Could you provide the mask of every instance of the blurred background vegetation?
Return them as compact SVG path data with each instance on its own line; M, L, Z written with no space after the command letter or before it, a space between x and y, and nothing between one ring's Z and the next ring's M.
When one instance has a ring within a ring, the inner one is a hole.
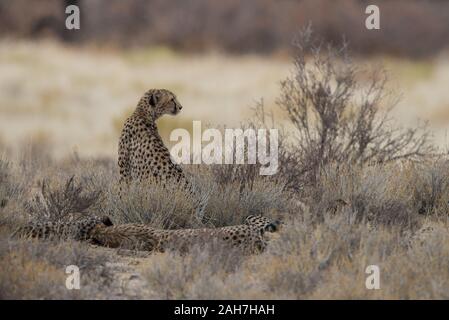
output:
M191 130L192 120L202 120L205 125L238 126L242 120L252 116L251 109L262 98L267 109L272 109L279 94L279 82L291 73L293 48L292 41L298 30L311 22L315 34L327 42L339 43L344 36L357 63L375 68L383 64L389 72L389 88L403 94L396 110L398 119L408 125L415 123L416 118L430 121L437 144L447 146L446 131L449 124L449 93L446 89L449 78L449 2L442 0L379 0L375 1L343 0L233 0L225 1L187 0L132 0L128 1L108 0L42 0L32 5L26 0L0 0L0 147L13 152L17 145L37 144L48 147L48 152L60 156L74 152L91 156L116 156L117 141L123 121L131 112L145 89L163 87L174 91L184 106L182 113L175 118L162 117L159 126L166 142L172 128L181 127ZM81 12L81 30L65 29L65 7L71 4L79 5ZM378 4L381 14L381 30L365 29L365 7L370 4Z
M355 0L233 0L225 1L189 0L131 0L126 2L118 0L66 0L42 0L31 8L26 0L4 1L0 5L1 34L6 35L16 35L21 37L34 38L47 35L69 42L80 43L104 43L126 47L157 45L169 46L174 49L197 52L212 49L235 53L271 53L290 49L292 32L310 21L313 21L315 31L328 41L339 41L343 33L349 40L354 51L363 55L384 54L414 57L428 57L448 47L449 31L449 2L442 0L379 0L375 1ZM68 32L62 28L65 18L64 9L69 4L77 4L82 12L82 25L81 32ZM363 27L365 19L364 10L370 4L377 4L381 10L382 32L367 32Z

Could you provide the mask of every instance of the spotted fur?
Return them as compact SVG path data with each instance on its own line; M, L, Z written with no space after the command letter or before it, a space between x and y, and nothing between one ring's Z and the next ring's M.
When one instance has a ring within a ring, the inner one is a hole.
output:
M156 229L144 224L126 224L109 227L99 225L92 231L92 239L98 244L114 248L137 249L141 249L156 252L163 252L167 250L173 250L183 252L187 252L194 244L201 245L215 243L231 247L237 247L252 253L264 250L267 244L267 240L264 236L265 232L276 232L279 227L279 221L273 221L261 216L251 216L246 219L245 224L216 228L166 230Z
M33 221L19 227L13 234L12 236L51 239L70 239L80 241L88 240L92 237L90 234L95 227L100 225L105 227L114 225L108 217L88 216L80 214L71 214L63 220L55 221L45 221L41 222Z
M202 218L205 205L207 198L196 189L186 177L182 169L179 165L172 161L169 150L165 145L158 132L156 120L165 114L175 115L179 113L182 107L174 93L165 89L151 89L145 93L140 100L134 113L126 120L120 137L119 144L118 164L120 169L120 177L121 193L123 193L123 186L128 185L133 181L153 181L164 184L169 183L176 183L193 195L196 202L194 204L196 211L198 217Z

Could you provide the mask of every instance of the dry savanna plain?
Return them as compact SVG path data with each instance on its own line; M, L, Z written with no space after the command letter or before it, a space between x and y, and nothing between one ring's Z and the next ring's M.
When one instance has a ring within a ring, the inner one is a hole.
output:
M14 238L11 234L17 226L33 219L61 218L72 211L110 216L114 223L143 222L158 228L200 227L191 217L193 199L176 188L169 190L154 185L139 188L119 198L117 156L118 140L123 123L148 88L166 88L174 92L183 106L180 115L164 117L157 123L163 139L170 146L169 133L176 128L192 129L192 121L199 120L204 126L237 128L255 117L253 108L262 101L266 111L275 115L278 127L287 128L284 137L295 144L294 124L276 102L283 103L280 82L295 72L290 56L227 55L222 53L182 54L163 47L125 50L92 46L75 48L48 41L35 42L2 40L0 44L0 271L0 299L276 299L449 299L449 173L447 129L449 125L449 54L442 54L429 60L411 60L387 57L354 58L354 64L373 69L381 64L387 70L389 79L386 90L394 90L400 97L388 125L394 128L416 126L417 118L427 122L431 152L409 159L373 162L358 160L357 164L335 161L319 162L311 175L303 165L314 161L295 160L298 154L280 149L280 174L264 177L245 165L184 165L186 172L210 193L202 227L217 227L241 223L249 214L259 214L284 221L279 232L272 234L267 249L258 255L242 255L238 251L194 248L186 254L171 252L152 254L146 252L108 249L81 242ZM81 274L80 290L67 290L65 269L70 265L79 266ZM379 266L380 288L372 291L366 288L366 268L371 265ZM355 79L363 85L366 80L361 74ZM380 149L389 151L387 141Z

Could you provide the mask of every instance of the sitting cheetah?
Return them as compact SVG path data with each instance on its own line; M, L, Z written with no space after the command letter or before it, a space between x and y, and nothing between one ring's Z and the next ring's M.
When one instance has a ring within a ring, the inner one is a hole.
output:
M145 93L138 103L137 107L133 114L126 120L119 140L118 163L120 170L120 185L126 184L127 185L132 181L146 181L150 178L163 184L167 183L178 183L189 192L193 193L195 201L199 201L195 205L197 216L201 219L203 214L204 204L207 200L205 196L201 196L186 177L180 166L172 161L169 150L164 144L158 132L156 124L156 120L160 117L165 114L175 115L179 113L182 107L173 93L165 89L151 89Z
M113 225L109 217L88 216L80 214L71 214L67 219L60 221L31 222L20 227L11 235L13 236L50 239L58 238L59 239L68 239L80 241L91 239L90 233L97 225L107 226L111 226Z
M199 244L219 243L233 247L238 247L249 253L259 252L265 249L267 242L264 236L265 232L273 232L277 231L280 223L279 221L272 221L265 217L259 216L248 216L244 224L217 228L166 230L156 229L143 224L126 224L109 227L102 225L95 227L91 234L92 240L97 244L115 248L133 249L144 250L155 252L163 252L167 250L174 250L182 252L186 252L192 245Z

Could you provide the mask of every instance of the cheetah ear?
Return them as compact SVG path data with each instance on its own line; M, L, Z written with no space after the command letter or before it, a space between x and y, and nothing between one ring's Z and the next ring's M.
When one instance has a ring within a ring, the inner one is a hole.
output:
M279 220L275 220L264 227L264 231L271 232L275 232L279 231L280 225L281 225L281 221Z
M103 224L107 226L113 226L113 224L109 217L107 216L103 216L102 219L101 218Z
M157 93L152 93L150 96L150 102L149 100L150 106L151 104L154 108L157 104L159 99L159 97Z

